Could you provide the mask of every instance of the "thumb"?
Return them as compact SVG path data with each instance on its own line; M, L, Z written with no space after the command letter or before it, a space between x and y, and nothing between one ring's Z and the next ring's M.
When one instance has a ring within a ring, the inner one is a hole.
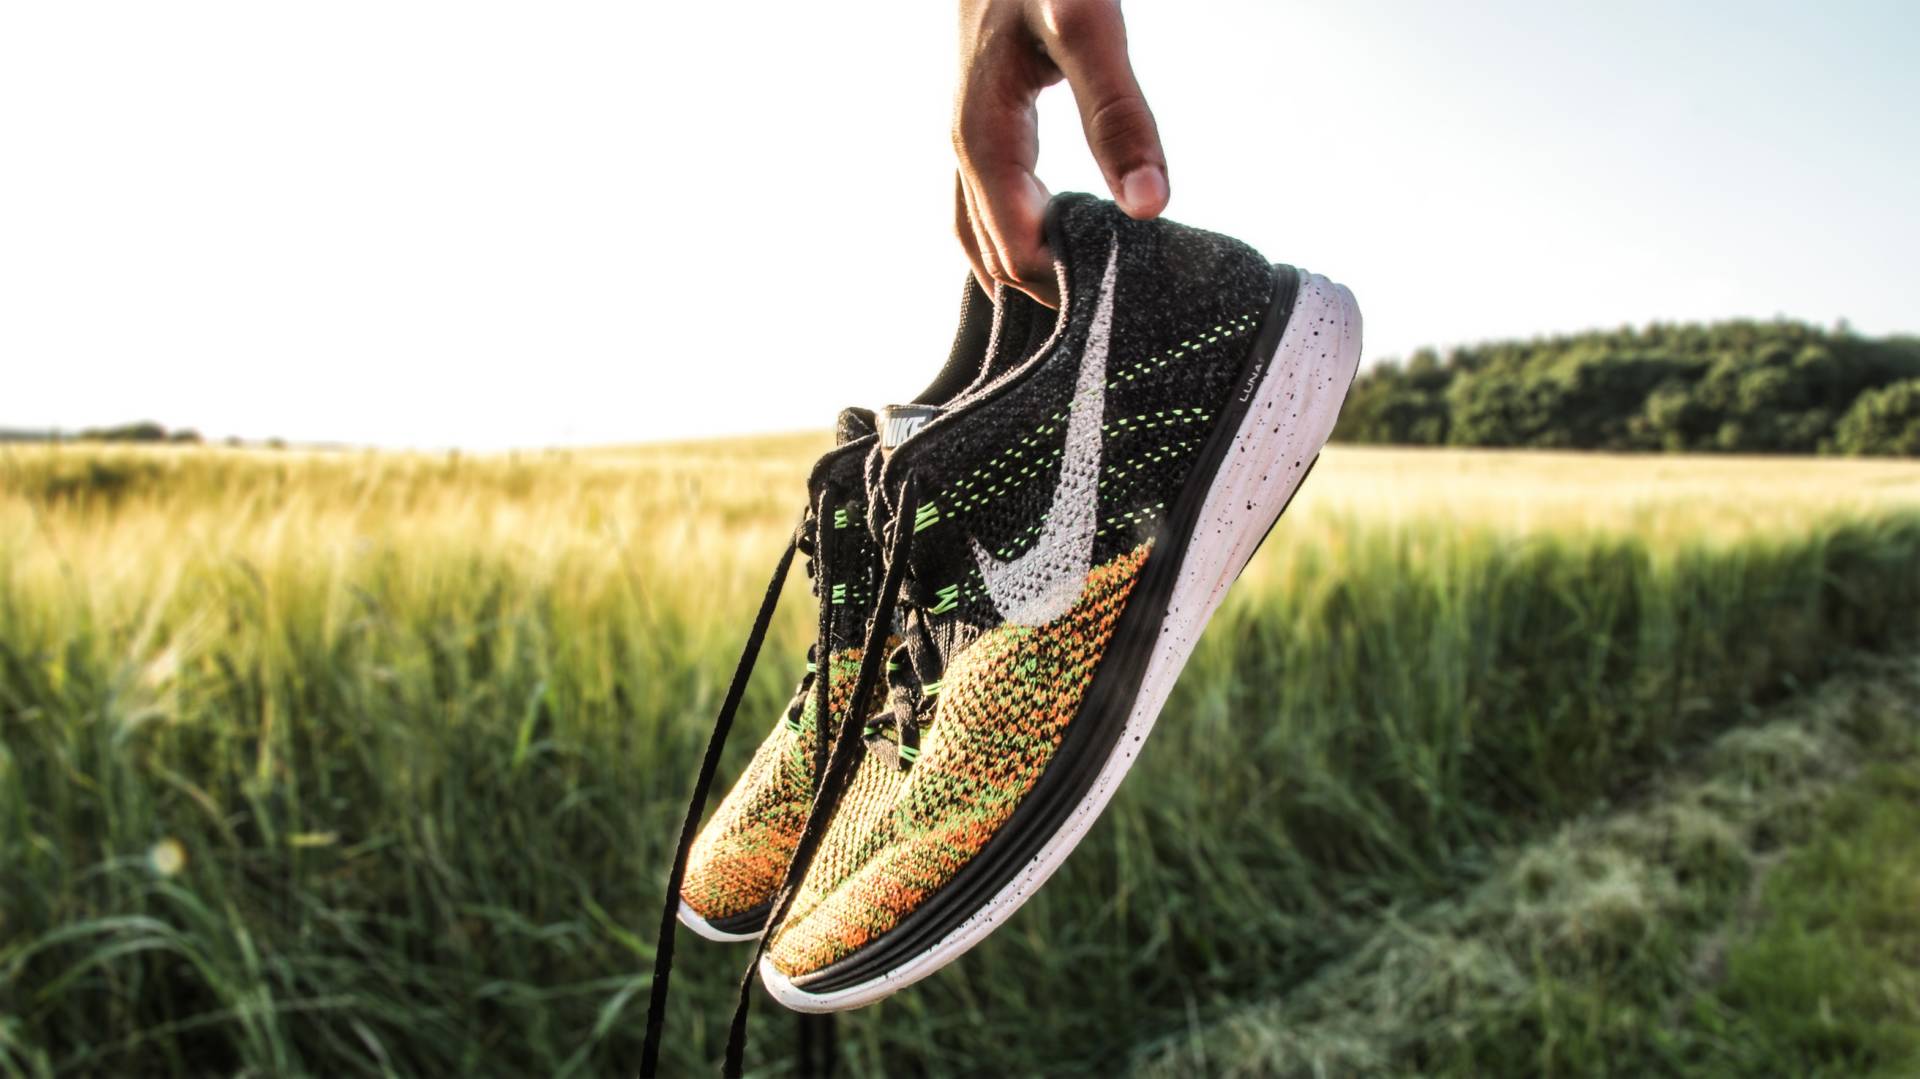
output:
M1048 6L1043 25L1034 29L1073 90L1088 143L1118 204L1130 216L1143 219L1157 216L1166 206L1170 195L1165 158L1153 116L1130 65L1124 22L1118 3L1113 0L1060 0Z

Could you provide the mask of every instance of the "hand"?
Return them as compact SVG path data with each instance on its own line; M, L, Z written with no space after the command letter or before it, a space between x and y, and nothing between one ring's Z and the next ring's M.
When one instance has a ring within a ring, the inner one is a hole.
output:
M1050 306L1058 306L1057 285L1042 226L1050 193L1035 175L1038 147L1036 100L1041 90L1065 78L1073 89L1089 146L1118 205L1133 218L1157 217L1169 200L1166 164L1154 120L1131 69L1119 0L960 0L961 69L951 133L959 160L956 193L956 231L981 285L991 293L995 281L1017 288Z

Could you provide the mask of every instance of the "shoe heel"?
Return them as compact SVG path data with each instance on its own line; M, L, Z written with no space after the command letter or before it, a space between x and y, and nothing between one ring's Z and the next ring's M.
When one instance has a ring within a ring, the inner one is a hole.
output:
M1355 376L1361 353L1361 315L1351 291L1324 276L1301 272L1297 298L1286 328L1257 386L1232 444L1213 481L1169 607L1164 637L1187 636L1189 647L1302 485L1330 434Z

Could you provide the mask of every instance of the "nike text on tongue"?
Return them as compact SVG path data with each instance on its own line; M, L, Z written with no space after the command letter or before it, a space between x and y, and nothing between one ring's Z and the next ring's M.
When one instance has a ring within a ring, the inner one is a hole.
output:
M881 409L878 415L880 431L880 443L882 451L890 451L910 437L940 412L939 408L923 405L892 405Z

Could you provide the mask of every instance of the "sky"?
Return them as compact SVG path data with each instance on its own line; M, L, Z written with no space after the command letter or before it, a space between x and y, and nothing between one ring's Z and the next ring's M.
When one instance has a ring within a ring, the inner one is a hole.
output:
M217 436L476 449L617 443L828 426L838 408L910 398L945 358L966 267L951 233L953 158L947 128L957 62L954 7L936 2L665 4L338 0L325 4L103 2L0 5L0 427L74 428L147 418ZM1876 333L1920 331L1920 4L1894 2L1594 4L1140 0L1126 6L1134 63L1169 154L1172 219L1240 236L1270 256L1347 282L1361 299L1369 362L1421 347L1666 320L1785 316ZM1041 177L1054 191L1102 189L1067 89L1043 95Z

